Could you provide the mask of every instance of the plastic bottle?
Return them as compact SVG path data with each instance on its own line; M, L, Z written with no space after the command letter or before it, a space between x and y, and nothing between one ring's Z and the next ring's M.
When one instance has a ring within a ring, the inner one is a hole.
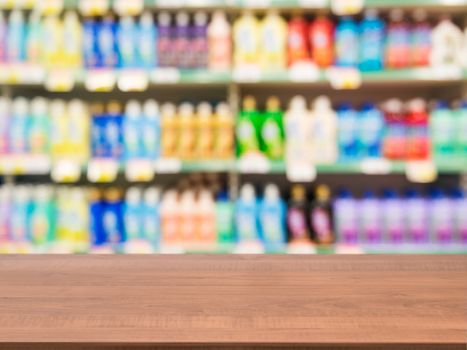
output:
M50 102L50 107L49 107L51 122L51 148L53 157L61 157L68 154L69 146L69 138L68 117L66 109L66 105L64 101L56 99Z
M82 253L88 250L90 238L88 231L89 223L89 214L88 203L86 200L86 194L83 188L77 188L70 189L70 193L68 198L69 204L69 214L68 219L69 235L68 240L71 245L71 252ZM121 214L121 218L123 219Z
M98 33L99 27L95 20L89 18L85 18L83 22L83 57L85 69L86 68L90 69L98 67L99 61L99 56Z
M427 14L425 10L421 9L418 9L414 12L413 17L415 23L412 30L411 37L411 66L426 66L430 64L430 56L432 43L431 42L431 36L432 28L427 18Z
M310 132L309 113L306 108L306 100L301 96L296 96L291 100L289 108L285 115L286 145L286 158L287 162L302 162L311 163L312 157L309 145L310 140L309 139Z
M311 144L311 148L308 151L312 154L313 162L316 164L331 164L336 162L338 158L337 139L337 116L332 107L329 98L324 96L317 97L313 103L313 104L310 116L311 128L309 136Z
M409 27L404 18L404 12L400 9L395 9L390 12L390 21L387 32L386 45L386 64L387 68L404 68L409 66L410 60L410 32Z
M309 211L307 206L306 191L304 187L300 185L296 185L292 187L291 198L288 206L287 219L287 226L290 238L293 242L298 242L302 241L307 242L310 240L310 231L309 231L307 219Z
M341 160L346 161L353 161L357 159L358 155L358 125L359 127L358 119L358 115L357 111L353 109L350 103L343 103L337 108L338 126L338 135L339 155Z
M180 242L181 239L179 227L181 226L181 214L179 209L180 205L177 192L174 190L169 190L164 194L163 199L161 205L161 223L162 245L167 245L169 246Z
M0 245L6 245L6 243L10 241L11 231L10 225L11 221L13 207L12 209L12 202L13 198L12 194L12 187L7 185L2 185L4 186L0 186ZM2 249L0 247L0 252Z
M240 191L240 196L235 205L235 220L237 237L240 242L251 241L255 241L259 239L258 214L258 206L254 187L250 184L244 184Z
M63 23L57 15L51 15L45 17L43 21L43 32L44 30L43 38L43 61L46 66L53 67L63 64L64 35L63 37L64 32Z
M429 208L431 238L432 242L443 245L452 243L454 236L454 217L455 219L453 204L452 200L445 195L442 191L437 188L431 190L430 203L430 210Z
M175 36L174 45L174 66L183 69L190 68L190 54L192 54L190 51L190 28L189 23L190 19L188 13L184 12L178 12L176 16Z
M404 206L401 199L393 189L387 189L384 191L384 195L382 203L383 209L383 217L384 237L385 241L391 244L402 244L405 240Z
M14 154L23 154L29 152L29 144L28 139L30 124L30 107L28 102L25 98L19 97L13 100L12 111L12 117L10 126L9 143L10 152Z
M430 119L430 134L433 146L433 150L435 157L452 156L454 152L455 144L455 137L456 133L455 128L455 119L449 108L448 104L444 101L438 101L431 114Z
M232 49L232 30L225 13L221 11L215 11L208 29L208 45L209 49L208 68L212 70L226 71L230 69L231 65Z
M284 144L285 142L284 137L283 112L280 106L280 100L276 97L271 97L267 100L266 107L266 111L264 115L261 131L261 136L263 147L263 151L268 158L274 160L282 160L284 156Z
M89 218L90 216L89 228L91 239L91 244L92 248L99 248L107 244L107 237L104 228L103 218L104 210L104 203L100 191L94 188L90 190L88 195L89 205Z
M107 110L107 118L105 130L106 142L107 147L109 151L108 153L110 158L119 161L124 154L123 126L123 120L122 107L120 103L116 101L112 101L108 103Z
M195 233L196 241L206 245L213 246L217 243L216 220L216 209L212 194L209 190L201 190L198 195L198 199L195 206L196 211L195 218Z
M359 221L360 233L360 239L367 244L372 245L382 243L383 239L382 228L382 210L381 201L378 199L373 191L368 190L364 193L363 198L359 201L360 223Z
M151 187L145 190L144 195L143 227L143 231L144 237L147 241L151 243L154 250L156 250L159 248L161 236L161 231L160 224L161 226L160 211L160 189Z
M13 10L10 15L8 23L8 34L6 38L7 56L8 62L12 63L16 63L25 61L26 57L26 26L24 18L23 12L19 10Z
M383 113L372 103L366 103L360 112L358 121L359 129L358 137L359 143L359 152L360 156L364 157L377 158L382 156L382 141L384 134L385 123Z
M194 106L189 103L183 103L179 108L180 137L178 151L178 155L183 159L193 159L195 154L196 138L196 132L195 127L196 123L194 111Z
M357 208L358 202L353 198L351 193L346 189L340 189L338 196L334 203L334 213L336 233L341 244L348 245L355 245L359 243L359 229L358 225L360 212Z
M83 101L76 99L69 101L68 108L68 125L69 145L69 152L74 156L76 160L83 164L89 159L90 153L90 114L86 104Z
M144 157L143 132L145 128L143 117L143 113L141 104L137 100L132 100L127 103L125 111L125 116L123 124L123 129L125 149L125 158L127 161Z
M336 65L342 67L357 67L359 62L358 63L359 51L359 40L358 29L357 25L352 17L348 16L341 17L341 19L336 28L335 35L335 39Z
M13 242L18 243L26 243L29 239L30 220L31 208L31 189L26 186L16 186L13 191L13 196L11 218L11 237Z
M414 189L410 189L406 191L404 209L405 207L405 221L407 229L407 235L410 242L421 244L425 244L429 242L428 207L426 199L421 197L419 193Z
M33 11L30 15L28 24L28 28L26 40L26 53L27 61L32 64L42 64L42 50L44 35L43 37L42 27L41 16L38 11ZM5 45L3 41L0 45L0 47ZM2 25L0 22L0 29ZM2 60L0 57L0 63ZM6 40L6 38L2 39Z
M143 108L143 114L144 114L142 135L143 149L143 154L146 159L154 160L160 157L161 151L161 121L158 103L154 100L149 100L144 103Z
M158 16L158 27L159 39L157 42L157 55L160 67L172 67L176 65L175 59L175 30L172 26L171 20L171 15L166 12L161 12Z
M52 244L55 238L55 205L53 199L54 192L52 187L47 186L39 186L34 189L30 223L31 223L31 241L36 247L45 248L49 245Z
M7 46L8 26L3 11L0 14L0 63L3 63L7 61Z
M174 157L176 155L178 146L177 146L179 138L178 127L177 128L178 123L176 113L176 109L173 104L165 103L161 108L162 127L161 136L161 145L162 153L163 157L168 158Z
M82 58L83 36L83 32L80 20L77 13L73 11L67 11L64 16L63 27L64 34L63 35L63 60L64 64L68 67L78 68L82 66Z
M207 159L212 158L214 150L215 137L214 130L214 126L213 113L211 105L207 101L199 104L197 108L196 138L195 155L200 159Z
M216 205L215 212L216 210L216 230L218 237L218 242L220 246L233 244L235 240L234 230L233 232L234 224L234 206L229 197L227 192L223 191L217 196Z
M455 130L457 130L456 144L457 144L456 150L458 155L465 158L467 157L467 100L465 100L460 103L459 107L455 113L456 115L456 125Z
M243 101L243 109L238 117L236 130L238 151L239 157L250 153L260 152L259 132L260 122L260 114L256 107L256 102L255 98L251 96L247 96Z
M31 103L31 124L30 124L28 137L29 145L28 147L32 154L48 154L50 149L49 145L50 129L50 120L48 112L48 103L46 99L40 97L34 98Z
M181 193L180 198L180 209L181 219L179 223L180 227L179 226L181 242L184 246L190 246L196 242L196 227L197 221L196 214L199 209L198 204L195 198L195 192L192 190L186 190Z
M144 217L143 194L141 188L136 187L132 187L127 190L125 198L124 209L124 220L125 230L128 243L129 242L137 241L143 238L144 230Z
M333 223L333 218L331 198L331 191L329 187L325 185L319 185L316 189L315 199L312 204L310 220L312 235L317 244L328 245L335 241Z
M137 38L137 49L139 60L139 64L138 64L141 68L148 69L155 68L158 64L157 50L158 42L158 34L156 26L154 22L153 15L149 12L144 12L141 16L139 23L139 34Z
M410 101L408 104L407 123L408 129L407 152L407 158L413 160L420 160L427 159L430 154L430 140L428 132L429 115L427 109L425 101L419 98Z
M190 68L201 69L206 69L208 66L208 58L209 54L208 49L208 18L206 12L197 12L194 16L194 23L191 34L190 48L192 59L190 63Z
M288 31L287 43L288 61L289 66L292 66L298 63L306 62L310 61L310 54L308 42L307 37L308 26L306 21L302 16L294 15L289 22Z
M383 108L385 116L386 126L386 131L384 140L383 151L385 157L389 159L406 159L407 137L407 131L404 111L402 102L397 99L391 99L384 103Z
M265 188L264 197L260 203L259 212L259 218L262 238L265 246L268 251L281 251L285 246L287 237L285 223L286 225L286 207L284 201L281 199L279 189L275 184L268 184Z
M251 64L255 65L259 65L260 36L259 23L258 21L251 12L245 12L240 18L235 21L233 28L234 54L234 62L236 66L249 65Z
M360 24L361 39L359 53L360 69L363 71L375 71L383 69L384 65L384 57L385 23L378 17L378 13L374 8L366 10L364 19Z
M430 62L432 66L451 66L449 65L460 66L465 60L462 55L463 39L463 33L451 20L449 16L444 16L437 26L433 30L431 40L432 46L430 58Z
M272 10L268 12L260 24L259 28L261 45L260 54L260 60L262 69L267 70L282 69L286 67L287 63L287 53L286 49L287 43L287 24L277 11Z
M456 234L457 240L460 244L467 245L467 217L465 214L467 211L467 195L461 190L459 189L454 191L453 196L453 204L455 220L455 224Z
M139 33L137 25L133 17L129 16L125 16L120 18L117 33L117 44L119 56L120 68L135 68L139 66L138 55L138 41Z
M4 97L0 97L0 155L5 154L9 152L9 138L8 136L10 131L11 117L11 100Z
M123 244L126 240L123 216L123 204L121 192L115 188L111 188L105 191L105 204L103 212L103 225L105 234L109 243L113 248L116 253L121 250Z
M99 58L98 63L98 67L111 68L116 68L119 62L117 42L117 25L113 16L109 15L104 17L102 21L98 26L97 31L97 40L98 56Z
M328 16L320 15L311 23L309 33L310 37L311 57L312 61L319 67L325 68L331 66L334 62L334 30L335 32L334 24Z
M229 107L226 103L221 103L216 106L215 129L215 149L214 153L217 159L230 159L234 156L235 138L235 122L232 114Z

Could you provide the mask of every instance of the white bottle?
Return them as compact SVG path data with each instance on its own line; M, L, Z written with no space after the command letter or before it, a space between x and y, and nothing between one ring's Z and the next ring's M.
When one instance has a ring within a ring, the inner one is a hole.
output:
M232 50L231 27L227 19L225 12L221 11L216 11L213 15L211 22L208 27L208 43L209 49L208 68L214 70L221 70L225 71L230 69L231 65Z
M87 106L82 100L74 99L68 103L68 131L70 146L70 151L79 163L84 163L89 157L90 151L89 142L90 136L89 134L91 117Z
M462 59L463 34L459 27L454 24L449 17L444 17L438 25L432 30L432 49L430 59L431 65L439 67L439 66L460 65L465 61L465 55Z
M303 162L311 164L312 160L311 153L309 147L309 113L306 106L306 99L302 96L297 96L292 99L289 108L285 115L286 143L286 159L287 163L298 163Z
M312 110L310 114L310 130L309 138L311 145L309 151L311 152L314 164L331 164L336 162L338 157L337 132L337 115L332 108L329 98L320 95L313 103Z
M463 65L466 69L467 67L467 26L464 31L464 38L463 51L461 52L461 56L459 59L462 64L463 62Z

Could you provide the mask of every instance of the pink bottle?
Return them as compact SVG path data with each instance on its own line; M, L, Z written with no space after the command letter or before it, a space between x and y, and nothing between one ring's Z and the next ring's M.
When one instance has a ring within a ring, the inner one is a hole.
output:
M400 9L396 9L390 12L390 23L388 27L386 53L386 62L387 68L404 68L409 66L410 62L410 33L409 26L405 20L403 11Z

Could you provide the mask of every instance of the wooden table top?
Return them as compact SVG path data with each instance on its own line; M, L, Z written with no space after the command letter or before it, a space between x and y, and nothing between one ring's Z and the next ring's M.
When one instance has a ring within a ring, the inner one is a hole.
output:
M245 346L274 345L328 346L334 348L344 345L390 348L405 344L405 349L428 344L444 344L443 349L467 349L467 256L2 256L0 260L0 347L24 344L79 344L97 347L103 345L144 345L148 346L177 345Z

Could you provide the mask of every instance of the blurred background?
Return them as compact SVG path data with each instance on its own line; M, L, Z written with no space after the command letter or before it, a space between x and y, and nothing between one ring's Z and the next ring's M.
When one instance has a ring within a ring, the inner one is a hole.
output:
M467 253L467 0L170 0L41 0L2 0L0 9L0 253Z

